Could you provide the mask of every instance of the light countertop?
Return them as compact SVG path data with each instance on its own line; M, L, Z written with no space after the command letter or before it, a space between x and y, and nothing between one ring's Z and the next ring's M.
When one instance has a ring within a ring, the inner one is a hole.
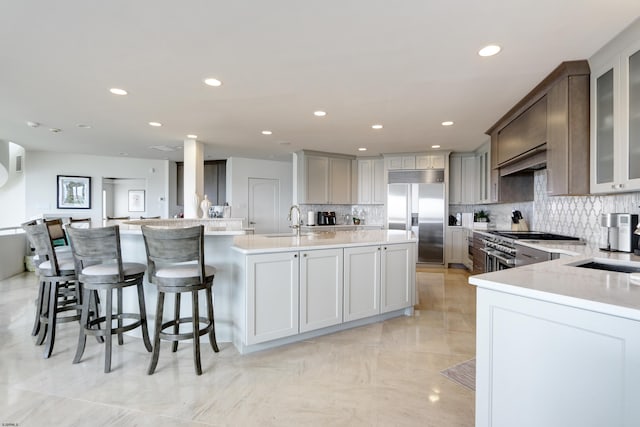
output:
M598 251L590 254L572 257L565 257L551 261L523 266L495 272L470 276L469 283L484 288L584 309L640 321L640 283L632 280L630 274L584 268L575 266L592 260L615 263L636 263L640 268L640 257L632 254Z
M292 234L280 235L252 235L236 236L234 240L233 249L244 254L251 254L275 252L283 252L295 250L306 250L350 247L368 245L386 244L416 242L417 238L411 231L391 230L358 230L352 231L318 232L311 233L303 232L299 238Z
M120 234L141 234L141 225L148 225L160 228L165 228L188 227L201 224L204 225L204 232L205 236L235 236L239 235L252 234L254 230L253 228L245 228L234 226L229 226L229 224L242 224L242 219L230 218L224 218L220 219L155 219L135 220L113 221L107 221L105 225L119 224Z

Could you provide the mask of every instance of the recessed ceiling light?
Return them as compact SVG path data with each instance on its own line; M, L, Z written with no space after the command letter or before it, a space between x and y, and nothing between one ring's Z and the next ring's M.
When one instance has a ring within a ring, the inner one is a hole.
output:
M323 117L327 115L328 114L324 111L318 110L319 111L315 111L313 114L318 117Z
M157 122L150 122L148 123L150 126L157 127L161 127L162 125L161 123Z
M442 147L439 145L433 145L430 147L436 149Z
M112 88L109 90L112 94L119 95L127 95L128 93L126 90L118 88Z
M361 147L357 149L359 150L357 151L367 151L367 148L363 147Z
M383 125L379 124L375 124L371 126L373 128L371 129L375 129L378 130L383 128Z
M197 139L198 137L198 135L192 134L188 134L187 137L189 139Z
M479 50L478 53L480 56L485 57L493 56L497 54L501 51L501 47L497 45L488 45Z
M49 130L54 133L58 133L62 131L60 128L50 128Z
M90 129L91 127L90 125L84 124L78 124L76 125L78 128L85 129Z
M40 123L31 121L27 121L26 123L29 127L36 128L40 126Z
M440 124L443 126L451 126L455 123L452 121L445 121Z
M263 130L261 133L264 135L272 135L272 131L268 130Z
M210 86L214 87L218 87L222 85L222 82L219 80L215 78L208 78L204 80L204 83Z

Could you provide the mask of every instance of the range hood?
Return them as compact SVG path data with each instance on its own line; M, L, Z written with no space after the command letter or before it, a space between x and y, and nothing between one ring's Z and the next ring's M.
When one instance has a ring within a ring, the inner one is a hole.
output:
M547 156L546 148L546 143L509 160L499 165L500 176L506 176L519 173L533 172L533 171L546 168Z

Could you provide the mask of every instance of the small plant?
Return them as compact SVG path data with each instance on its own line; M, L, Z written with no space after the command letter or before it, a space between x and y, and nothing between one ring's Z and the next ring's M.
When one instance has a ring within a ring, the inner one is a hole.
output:
M474 221L479 222L489 222L489 217L488 212L483 211L485 210L481 210L477 212L476 211Z

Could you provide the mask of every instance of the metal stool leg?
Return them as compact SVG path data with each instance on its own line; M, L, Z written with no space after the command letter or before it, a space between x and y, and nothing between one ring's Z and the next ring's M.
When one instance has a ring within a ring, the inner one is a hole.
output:
M123 320L121 316L122 312L123 298L123 292L122 288L117 288L116 292L117 296L117 325L118 331L123 327ZM123 333L119 331L118 335L118 345L123 345Z
M112 336L112 299L113 301L112 289L108 289L106 297L105 318L105 357L104 372L109 374L111 365Z
M149 334L148 330L146 310L144 296L144 291L142 281L137 286L138 297L140 313L141 322L142 330L142 336L145 347L149 353L152 351L152 346L149 338Z
M43 354L44 358L49 358L52 352L55 340L56 321L57 315L57 303L59 283L57 282L50 282L49 289L49 306L47 316L48 330L46 343L44 352Z

